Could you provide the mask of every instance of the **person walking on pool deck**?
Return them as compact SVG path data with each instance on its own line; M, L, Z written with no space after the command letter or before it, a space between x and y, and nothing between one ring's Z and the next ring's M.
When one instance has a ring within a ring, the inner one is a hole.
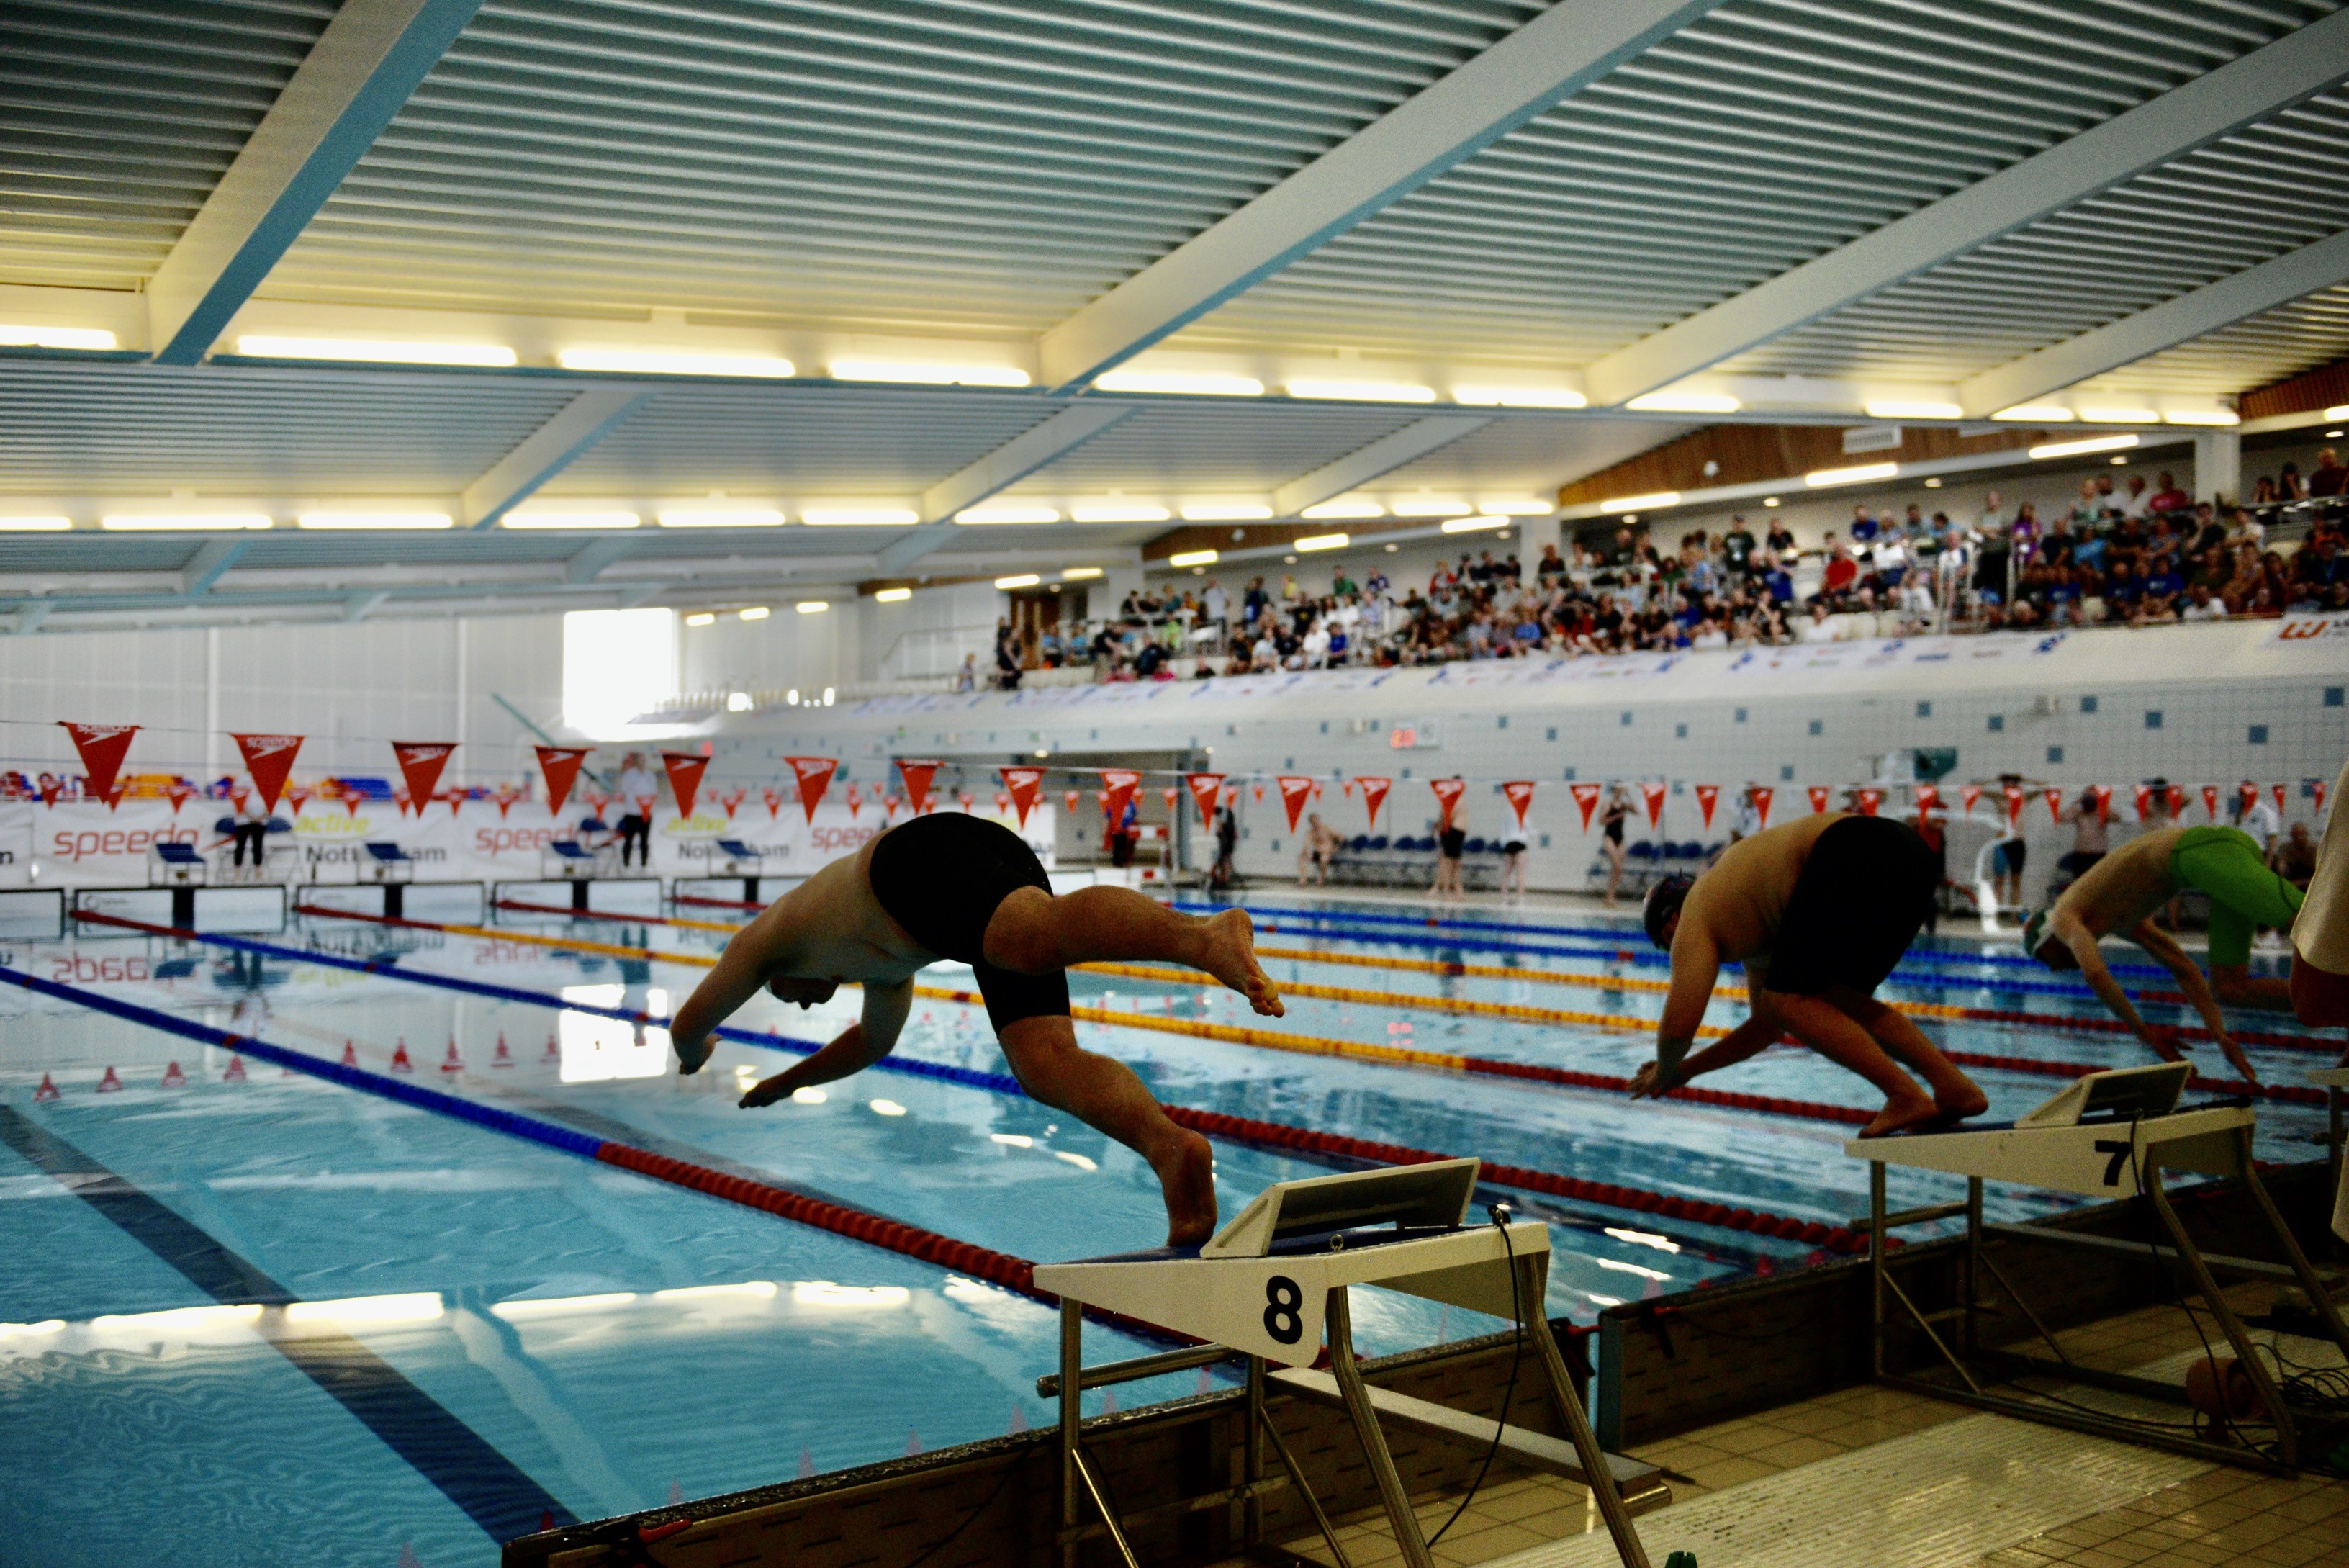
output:
M864 985L863 1018L814 1054L750 1090L739 1102L745 1109L775 1104L801 1087L849 1076L890 1053L909 1014L915 973L942 959L969 963L1005 1054L1026 1092L1133 1148L1148 1161L1163 1185L1172 1246L1203 1241L1216 1228L1211 1149L1205 1137L1176 1127L1129 1067L1077 1045L1065 973L1068 966L1106 960L1168 960L1204 971L1248 998L1257 1013L1278 1017L1285 1009L1254 955L1252 922L1241 909L1202 919L1181 915L1131 889L1102 885L1055 897L1040 860L1019 836L993 821L958 812L919 815L824 867L745 926L672 1019L671 1040L684 1075L697 1073L712 1054L712 1031L762 988L803 1008L830 999L843 982Z
M2169 970L2230 1061L2247 1081L2258 1081L2250 1061L2227 1031L2220 1004L2288 1012L2292 1008L2288 980L2251 976L2248 962L2255 927L2291 928L2302 902L2302 892L2265 865L2261 846L2247 834L2231 826L2152 828L2104 857L2065 888L2051 907L2033 912L2024 923L2023 949L2053 971L2077 969L2106 1006L2157 1054L2171 1062L2183 1059L2176 1029L2146 1023L2103 961L2098 942L2105 935L2122 934ZM2209 897L2209 981L2177 942L2152 923L2152 915L2184 891L2199 891Z
M1647 935L1671 956L1671 982L1659 1026L1657 1054L1632 1079L1632 1097L1659 1096L1701 1075L1744 1060L1786 1034L1867 1080L1885 1095L1885 1107L1860 1133L1868 1137L1978 1115L1988 1107L1985 1096L1901 1014L1872 997L1917 935L1939 887L1937 860L1912 829L1893 819L1847 814L1816 814L1738 841L1699 877L1671 876L1651 889L1644 906ZM1751 1012L1746 1022L1702 1051L1689 1054L1723 961L1744 963Z

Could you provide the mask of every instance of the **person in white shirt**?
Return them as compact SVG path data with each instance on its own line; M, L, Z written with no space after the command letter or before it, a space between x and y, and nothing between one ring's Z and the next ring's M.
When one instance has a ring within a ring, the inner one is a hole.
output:
M2238 793L2232 813L2234 826L2259 843L2263 857L2271 853L2281 831L2281 824L2277 812L2251 781L2244 781Z
M1811 606L1811 619L1802 628L1802 640L1806 643L1823 643L1836 640L1838 628L1831 622L1826 607L1823 602Z
M2142 475L2133 474L2129 478L2126 496L2113 498L2120 503L2119 509L2125 517L2140 519L2147 515L2150 508L2152 493Z
M2225 604L2212 596L2207 585L2196 584L2190 591L2187 602L2178 607L2178 618L2182 623L2194 623L2224 620L2228 615Z
M619 837L622 867L627 867L632 847L636 853L641 865L649 867L649 816L651 803L657 796L657 784L647 770L642 753L632 752L626 754L617 784L617 799L622 814L615 826Z

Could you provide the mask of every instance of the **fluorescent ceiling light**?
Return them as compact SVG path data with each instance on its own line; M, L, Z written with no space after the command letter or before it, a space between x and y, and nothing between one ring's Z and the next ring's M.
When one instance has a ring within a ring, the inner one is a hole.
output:
M1209 549L1173 554L1167 559L1168 565L1176 568L1216 564L1219 557L1216 550Z
M1144 370L1112 370L1095 379L1093 386L1102 391L1220 396L1261 396L1265 389L1261 380L1239 375Z
M1622 497L1607 498L1600 502L1601 512L1617 513L1668 507L1678 504L1682 497L1678 492L1662 492Z
M1004 576L994 579L994 587L999 589L1007 590L1034 587L1040 584L1040 579L1038 574L1029 573Z
M1127 523L1168 521L1171 515L1166 508L1152 504L1113 501L1077 504L1071 507L1071 516L1078 523Z
M2045 423L2073 422L2078 416L2069 406L2048 404L2022 404L1997 410L1989 417L1995 421Z
M108 531L265 530L274 526L271 517L252 514L172 514L108 515L100 519L100 526Z
M0 324L0 346L84 350L113 350L119 346L117 336L109 330L31 324Z
M650 374L726 377L789 378L795 374L794 363L782 357L616 348L577 348L562 350L556 358L564 369Z
M2158 423L2160 419L2158 411L2147 407L2084 407L2079 410L2081 419L2089 422L2119 423Z
M37 515L0 516L0 532L50 532L67 531L72 527L71 519L61 516Z
M2028 456L2035 461L2136 448L2141 439L2134 434L2116 434L2033 446L2028 449Z
M508 1300L492 1304L492 1314L510 1322L559 1315L576 1312L602 1310L632 1303L638 1299L635 1293L610 1293L566 1297Z
M500 521L500 526L510 529L626 529L640 526L641 519L637 514L626 511L589 511L569 512L531 510L507 513Z
M802 522L814 526L901 525L917 524L920 520L919 514L910 508L884 506L813 506L802 508Z
M661 526L681 528L717 527L781 527L784 520L781 513L771 509L693 507L661 511L657 517Z
M519 362L514 349L502 345L487 344L309 337L267 335L242 335L236 339L238 355L254 358L509 368Z
M1518 515L1545 515L1556 510L1554 504L1537 497L1506 497L1497 499L1480 500L1477 504L1479 512L1488 514Z
M831 608L829 602L824 600L804 600L796 602L795 607L797 614L805 615L825 613Z
M1678 392L1666 390L1648 393L1632 399L1624 406L1633 411L1650 411L1723 414L1738 411L1742 405L1739 400L1733 396L1695 392Z
M316 530L437 530L453 527L453 519L446 514L424 513L314 512L302 514L296 520L300 528Z
M909 384L1027 387L1032 379L1025 370L1010 366L944 364L851 359L833 361L825 368L830 378L840 380L891 382Z
M1378 518L1386 515L1385 506L1366 497L1355 496L1342 496L1305 507L1299 515L1314 520L1344 520Z
M2329 406L2323 411L2323 420L2330 421L2345 418L2349 418L2349 404Z
M1776 496L1767 496L1764 498L1763 504L1765 508L1778 508L1782 504L1780 498Z
M893 587L877 590L873 597L877 602L887 603L904 602L912 597L912 590L908 587Z
M794 1304L835 1307L891 1307L903 1305L910 1302L910 1291L903 1286L846 1286L826 1281L797 1282L791 1287ZM905 1108L892 1101L874 1100L870 1106L881 1115L905 1115Z
M1870 418L1883 420L1956 420L1963 417L1963 410L1956 404L1935 401L1881 400L1867 402L1863 410Z
M1440 524L1441 532L1449 535L1506 527L1514 521L1507 516L1489 515L1475 515L1448 520Z
M290 1323L377 1324L380 1323L437 1321L445 1311L440 1293L428 1292L290 1303L285 1308L285 1319Z
M1293 398L1419 403L1433 402L1435 395L1432 387L1408 383L1316 379L1305 379L1288 382L1283 389Z
M1096 566L1065 567L1060 575L1064 581L1092 580L1103 576L1103 569Z
M706 612L698 612L685 616L684 622L688 627L698 628L713 625L717 618L715 613Z
M1888 462L1807 472L1805 475L1805 483L1815 488L1865 482L1893 477L1899 472L1899 463Z
M1350 535L1345 533L1333 533L1325 535L1299 537L1291 541L1291 547L1299 552L1306 553L1343 548L1350 545Z
M1050 506L1007 504L967 508L954 514L957 524L977 525L1039 524L1050 524L1061 521L1061 513Z
M752 1281L736 1283L670 1288L653 1292L655 1302L673 1302L732 1297L761 1299L771 1299L780 1293L776 1282L765 1281Z
M2166 410L2163 417L2169 424L2193 426L2230 427L2240 423L2240 416L2232 410Z
M1209 502L1180 506L1180 515L1186 521L1202 522L1268 520L1273 515L1272 507L1261 504Z
M1565 389L1475 387L1456 387L1453 391L1454 401L1465 406L1579 409L1587 406L1588 399L1580 392Z
M263 1310L259 1303L183 1307L128 1314L101 1314L92 1319L89 1326L96 1330L144 1332L158 1331L188 1333L258 1322Z
M771 616L771 608L762 606L745 607L738 612L739 618L744 621L751 621L763 620Z
M1448 496L1406 495L1391 499L1388 505L1392 514L1399 517L1457 515L1474 510L1464 498Z

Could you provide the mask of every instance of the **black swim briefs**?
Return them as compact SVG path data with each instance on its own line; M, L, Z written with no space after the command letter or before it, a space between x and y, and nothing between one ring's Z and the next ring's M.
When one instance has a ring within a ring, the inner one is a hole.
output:
M1940 882L1938 860L1912 828L1895 819L1854 815L1832 824L1816 838L1784 913L1765 971L1765 989L1789 994L1817 995L1838 984L1868 995L1889 976L1924 922Z
M1064 972L1026 975L991 965L983 957L984 934L999 905L1016 888L1032 887L1050 891L1050 881L1037 856L1019 836L992 820L957 811L921 815L885 833L876 840L869 865L870 882L881 908L918 943L942 958L969 963L996 1031L1028 1017L1070 1015L1070 995Z

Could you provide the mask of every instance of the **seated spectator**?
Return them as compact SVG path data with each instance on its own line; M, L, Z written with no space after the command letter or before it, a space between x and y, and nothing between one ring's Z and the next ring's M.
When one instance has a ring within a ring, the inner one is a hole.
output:
M1766 548L1781 561L1791 561L1796 553L1796 541L1790 528L1782 521L1773 521L1765 541Z
M1810 604L1810 619L1802 627L1801 640L1806 643L1823 643L1837 640L1837 628L1830 623L1827 607L1822 598L1815 597Z
M2133 517L2143 517L2150 508L2153 497L2142 474L2132 473L2124 491L2116 496L2122 514Z
M1820 594L1814 598L1815 605L1822 599L1831 600L1849 591L1856 583L1859 575L1857 564L1832 533L1825 538L1827 559Z
M2222 543L2225 535L2224 525L2216 518L2214 504L2209 502L2196 504L2194 533L2189 547L2193 553L2199 554Z
M2103 597L2106 606L2105 616L2108 622L2122 623L2133 618L2143 593L2143 585L2137 577L2131 562L2127 559L2117 559L2113 564L2106 580Z
M2349 469L2343 468L2335 448L2326 447L2319 452L2315 468L2307 477L2306 491L2311 499L2329 499L2340 497L2349 486Z
M2178 618L2181 622L2191 623L2222 620L2226 618L2227 611L2223 601L2214 597L2208 584L2197 581L2188 591L2186 600L2178 612Z
M2255 481L2251 500L2251 505L2266 505L2274 504L2278 499L2274 480L2271 476L2261 475Z
M2306 500L2308 493L2306 483L2293 462L2286 462L2279 471L2275 486L2277 502L2287 504Z
M2255 549L2264 545L2264 526L2248 510L2238 507L2232 514L2225 541L2229 545L2239 547L2247 544Z
M2193 505L2192 497L2178 488L2171 472L2165 470L2159 473L2158 483L2149 503L2148 510L2157 514L2189 511Z
M1864 504L1854 506L1854 515L1848 529L1851 540L1855 545L1870 545L1879 535L1879 525Z
M2142 579L2141 597L2131 618L2131 625L2168 623L2178 619L2177 606L2184 588L2183 581L2164 565Z

